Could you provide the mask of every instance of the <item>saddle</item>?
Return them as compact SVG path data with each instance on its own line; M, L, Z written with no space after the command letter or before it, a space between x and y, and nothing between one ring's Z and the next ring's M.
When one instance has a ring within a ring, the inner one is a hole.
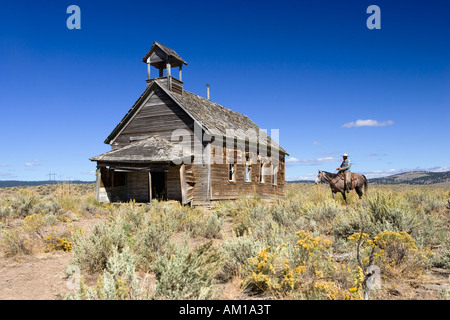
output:
M344 180L345 185L345 189L348 191L353 190L355 187L356 186L357 174L352 172L344 172L346 173L341 173L341 179ZM346 181L345 178L345 174L348 177L350 181Z

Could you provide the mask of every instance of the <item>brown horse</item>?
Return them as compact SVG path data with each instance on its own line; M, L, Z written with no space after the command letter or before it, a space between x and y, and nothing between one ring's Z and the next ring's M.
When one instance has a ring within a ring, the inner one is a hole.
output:
M333 200L337 192L339 192L342 194L345 201L347 204L347 201L345 193L350 191L345 185L343 175L342 173L332 173L324 171L319 171L317 178L315 182L317 184L321 182L327 181L329 184L332 192ZM367 194L368 183L367 178L363 175L355 173L352 173L352 186L359 196L361 200L363 193L362 188Z

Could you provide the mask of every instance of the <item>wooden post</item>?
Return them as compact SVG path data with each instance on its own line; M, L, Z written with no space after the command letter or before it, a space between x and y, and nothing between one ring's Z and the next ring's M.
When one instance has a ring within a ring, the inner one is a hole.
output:
M182 204L186 204L187 202L187 195L186 184L185 169L185 165L183 162L180 167L180 180L182 199Z
M159 71L159 77L162 78L163 76L163 68L160 68Z
M97 167L96 173L96 177L95 194L95 199L98 203L99 201L100 186L101 180L101 171L100 167Z
M111 182L111 202L114 202L115 197L114 186L114 171L115 170L111 169L112 173Z
M147 61L147 78L149 81L150 77L150 66L151 68L150 62L150 58L148 58Z
M148 174L149 184L149 202L153 201L152 200L152 183L151 174L150 170Z
M210 87L208 83L207 86L207 99L210 100Z
M172 89L171 86L171 65L169 57L167 57L166 60L166 71L167 83L167 87L170 91Z
M182 63L179 68L179 80L182 81Z
M171 64L169 59L167 56L166 65L166 76L169 77L171 76Z

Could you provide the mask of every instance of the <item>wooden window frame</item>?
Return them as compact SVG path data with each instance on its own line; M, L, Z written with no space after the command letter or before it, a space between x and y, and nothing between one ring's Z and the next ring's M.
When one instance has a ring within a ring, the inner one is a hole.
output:
M245 182L249 183L253 181L252 180L251 174L252 168L251 164L247 163L246 162L245 169Z
M229 182L236 182L236 163L228 164L228 174Z
M273 165L272 163L272 185L276 186L278 185L277 181L278 171L278 165Z
M260 177L259 181L262 185L263 184L265 183L264 168L265 164L262 160L260 163Z

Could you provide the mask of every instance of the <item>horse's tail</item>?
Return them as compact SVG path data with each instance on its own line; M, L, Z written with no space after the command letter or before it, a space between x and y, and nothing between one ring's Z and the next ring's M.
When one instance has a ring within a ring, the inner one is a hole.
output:
M368 187L368 180L365 175L361 175L364 177L364 192L367 193Z

